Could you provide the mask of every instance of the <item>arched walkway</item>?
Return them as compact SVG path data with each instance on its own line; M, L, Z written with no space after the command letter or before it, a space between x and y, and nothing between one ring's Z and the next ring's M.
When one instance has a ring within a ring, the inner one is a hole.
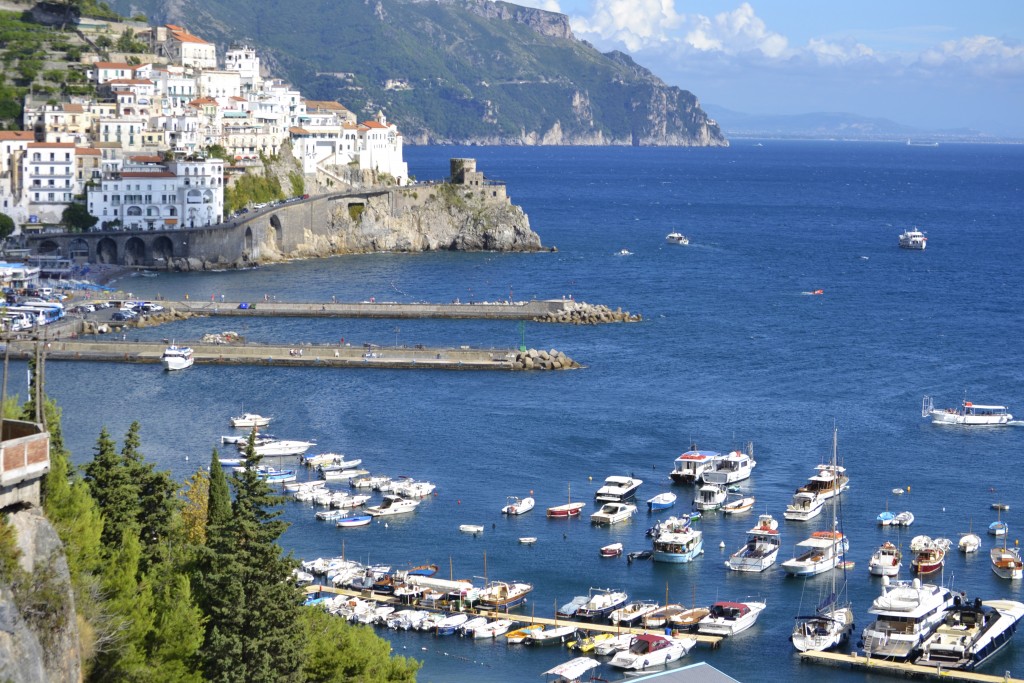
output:
M39 244L38 251L40 254L55 255L59 253L59 246L54 240L44 240Z

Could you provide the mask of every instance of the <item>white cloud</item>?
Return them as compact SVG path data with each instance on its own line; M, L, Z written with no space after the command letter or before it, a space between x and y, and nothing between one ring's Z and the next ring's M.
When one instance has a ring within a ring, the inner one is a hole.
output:
M684 17L676 12L673 0L595 0L590 17L572 17L572 26L577 35L591 35L603 40L621 44L629 51L635 51L672 41L675 30L681 27Z
M710 51L736 54L752 51L757 51L770 58L779 58L786 55L788 42L784 36L768 30L764 21L757 17L753 8L749 3L744 3L738 8L730 12L723 12L711 18L701 15L693 15L687 22L695 25L683 38L684 42L696 50L706 52Z
M869 47L860 43L843 44L817 39L811 39L803 51L810 57L820 64L839 66L860 60L871 59L877 57L876 53Z
M560 5L557 0L517 0L513 3L522 6L535 8L555 12L562 13Z
M1024 45L1010 45L995 37L977 35L953 41L945 41L935 48L924 51L919 57L917 66L931 70L936 69L961 67L967 68L979 75L1024 75Z

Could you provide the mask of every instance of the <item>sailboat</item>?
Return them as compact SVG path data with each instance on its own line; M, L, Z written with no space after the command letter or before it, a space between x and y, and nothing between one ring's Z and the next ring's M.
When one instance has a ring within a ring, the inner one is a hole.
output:
M586 504L585 502L571 502L571 483L568 490L569 492L568 503L547 508L547 517L558 518L578 517Z
M799 651L821 651L834 648L847 641L854 626L854 616L849 601L840 602L840 592L846 591L846 569L843 563L843 585L837 593L837 571L832 572L830 593L820 601L814 614L810 616L798 616L791 638L794 647ZM841 519L841 502L839 511L833 521L833 537L843 544L848 542L837 529L836 519ZM836 463L837 445L837 428L833 428L833 467ZM834 496L832 500L834 505L839 496ZM840 557L845 547L838 551Z

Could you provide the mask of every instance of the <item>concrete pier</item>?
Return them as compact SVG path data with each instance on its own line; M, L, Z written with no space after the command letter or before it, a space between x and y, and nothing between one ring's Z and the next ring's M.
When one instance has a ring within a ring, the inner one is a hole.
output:
M270 301L234 302L185 300L160 302L165 308L202 315L234 317L290 317L420 319L436 318L447 319L474 319L529 320L546 318L549 314L562 312L574 301L560 300L535 300L510 302L453 303L447 304L425 303L369 302L345 302L303 303Z
M860 670L908 678L921 678L954 681L969 681L981 683L1024 683L1020 679L1012 678L1008 672L1004 675L983 674L976 672L921 666L906 662L897 662L863 656L856 654L845 654L834 652L817 652L809 651L800 653L801 661L839 665L846 665Z

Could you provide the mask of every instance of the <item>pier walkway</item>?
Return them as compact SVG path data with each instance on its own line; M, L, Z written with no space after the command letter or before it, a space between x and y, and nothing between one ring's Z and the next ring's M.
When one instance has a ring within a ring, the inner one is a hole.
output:
M1024 683L1021 679L1011 678L1009 672L1003 675L996 675L916 665L911 663L889 661L855 654L844 654L833 652L800 652L801 661L837 665L847 665L857 669L907 678L911 677L950 681L964 681L980 683Z
M413 319L439 318L444 319L475 319L530 320L561 312L574 302L566 299L524 301L438 304L434 303L362 302L340 302L306 303L267 301L244 302L200 301L191 300L177 301L159 301L166 308L195 314L234 317L291 317Z

